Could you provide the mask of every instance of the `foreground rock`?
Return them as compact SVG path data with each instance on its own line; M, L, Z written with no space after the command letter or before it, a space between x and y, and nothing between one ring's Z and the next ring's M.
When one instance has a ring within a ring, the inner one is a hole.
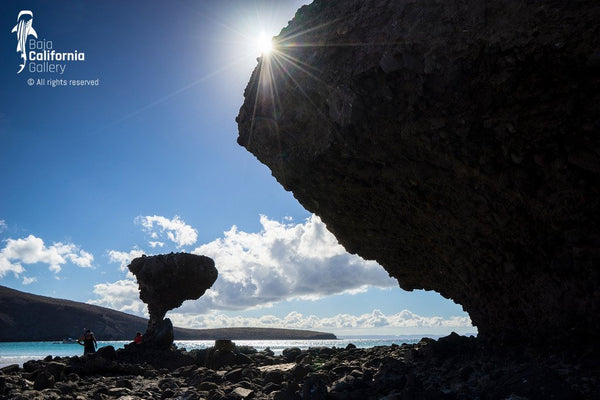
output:
M141 300L147 304L150 316L147 330L144 336L144 346L167 348L173 343L173 327L171 321L163 318L167 311L180 306L186 300L195 300L202 296L205 292L217 279L218 273L213 260L208 257L184 253L171 253L166 255L146 256L135 258L127 268L135 275L139 286Z
M600 3L593 1L509 1L319 0L301 8L277 39L280 53L261 60L245 91L245 101L238 116L239 142L270 168L274 176L307 210L317 213L348 251L379 262L406 289L432 289L464 306L482 338L496 344L532 345L549 351L565 343L583 352L599 348L594 344L600 327L600 273L600 114Z
M593 399L600 389L600 380L592 368L597 368L598 359L586 358L570 359L566 348L564 358L537 359L522 353L496 355L481 348L476 340L453 334L438 341L423 338L419 343L359 349L352 345L342 348L285 349L282 355L276 356L268 349L258 352L252 348L232 346L223 343L217 348L189 351L181 350L142 354L137 361L127 360L126 351L102 348L98 353L82 357L56 358L49 357L42 361L29 361L22 367L6 367L0 374L0 399L55 399L72 400L95 399L99 400L118 399L127 400L150 399L226 400L243 399L295 400L368 399L509 399L513 400L556 399ZM165 363L166 358L174 362L169 368Z

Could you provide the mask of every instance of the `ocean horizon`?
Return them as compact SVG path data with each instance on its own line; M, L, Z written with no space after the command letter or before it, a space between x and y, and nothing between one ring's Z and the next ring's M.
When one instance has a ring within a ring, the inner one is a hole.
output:
M234 340L235 344L241 346L250 346L260 351L268 347L278 356L286 348L297 347L303 350L314 347L333 347L342 348L351 343L359 348L369 348L379 346L389 346L393 344L417 343L424 337L436 339L445 335L412 335L390 336L342 336L337 339L315 340ZM28 360L42 359L48 356L59 357L79 356L83 354L83 347L75 342L65 343L61 341L39 341L35 342L0 342L0 368L8 365L17 364L21 366ZM207 348L214 345L214 340L174 340L175 345L180 349L190 350ZM105 346L112 346L117 350L132 342L128 341L98 341L98 348Z

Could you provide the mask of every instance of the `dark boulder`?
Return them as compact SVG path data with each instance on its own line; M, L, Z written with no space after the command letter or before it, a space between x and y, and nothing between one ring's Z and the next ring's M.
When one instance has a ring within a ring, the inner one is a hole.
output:
M11 374L16 373L20 371L20 368L18 364L11 364L4 367L0 368L0 373L5 374Z
M479 337L495 344L529 345L547 349L593 347L599 327L600 295L600 119L597 106L600 102L600 4L596 1L510 1L318 0L302 8L276 39L279 48L269 57L261 58L245 91L245 101L238 114L239 142L270 168L274 177L308 209L318 215L348 251L379 262L407 290L432 289L462 305L479 331Z
M54 378L56 382L57 382L64 379L65 372L66 368L66 364L61 362L51 361L53 362L48 362L45 367L47 372L49 372Z
M293 347L289 348L285 348L282 352L283 357L289 362L294 362L301 355L301 351L300 348L296 347Z
M116 351L114 347L112 346L103 346L98 349L95 353L97 357L101 357L107 360L114 360L116 357Z
M50 372L46 371L40 371L42 372L38 373L35 379L33 386L34 390L41 390L53 387L55 383L55 378Z

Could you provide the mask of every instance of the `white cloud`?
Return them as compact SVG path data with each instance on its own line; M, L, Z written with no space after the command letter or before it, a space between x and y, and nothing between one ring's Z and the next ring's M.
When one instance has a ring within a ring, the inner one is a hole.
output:
M219 278L213 286L202 298L195 302L187 302L181 307L187 312L205 313L211 310L242 310L254 307L268 306L281 301L292 299L317 299L325 296L342 293L356 293L365 290L366 286L383 287L397 287L397 281L389 276L385 270L374 261L366 261L355 255L348 254L317 216L313 215L301 224L285 224L272 220L265 216L259 217L263 228L259 233L249 233L240 231L234 226L228 231L224 233L224 237L198 247L192 252L213 258L219 273Z
M164 242L156 241L148 241L149 245L153 248L160 247L162 248L163 247L165 243Z
M28 277L24 276L22 282L23 285L28 285L38 280L34 277Z
M0 251L0 278L6 275L7 273L12 272L16 277L25 271L21 264L17 262L16 263L9 261L7 257Z
M25 271L21 264L32 264L41 263L48 264L50 270L56 273L61 272L61 266L65 264L69 261L74 264L80 267L88 268L92 267L93 255L85 251L80 249L74 244L65 244L58 242L48 247L45 245L43 240L30 234L27 238L6 239L6 245L0 252L0 278L9 272L19 275Z
M418 315L408 310L404 310L396 314L387 315L376 309L369 313L360 315L342 314L321 318L311 315L306 316L296 311L291 312L282 318L271 315L266 315L259 317L230 316L218 313L214 313L203 315L195 315L170 312L168 316L176 326L199 329L248 326L261 327L318 330L332 332L358 333L364 330L374 332L417 333L448 333L452 330L465 333L476 331L468 316L454 316L447 318L437 316L429 317Z
M220 276L213 286L198 301L186 301L177 311L186 314L203 314L218 310L243 310L259 307L268 307L278 302L293 299L317 299L334 294L363 292L368 287L397 287L397 281L389 277L386 271L374 261L366 261L355 255L348 254L317 216L313 215L301 224L281 223L261 215L262 230L256 234L240 231L234 226L220 238L196 248L193 253L206 255L214 259ZM111 262L120 262L120 268L124 271L133 258L141 256L143 252L137 248L129 252L109 251ZM98 287L94 292L102 297L92 301L112 308L113 302L121 303L117 297L122 291L111 292L111 298L101 295L109 290L108 283ZM137 287L133 277L129 273L127 283L133 287ZM129 297L122 300L129 305L133 299ZM121 287L125 281L119 281L117 287Z
M5 221L4 220L0 220L0 231L4 230L7 226Z
M134 258L140 257L145 253L141 250L137 249L133 249L128 252L123 252L114 250L110 250L108 253L110 262L113 263L120 263L120 271L128 271L127 266Z
M130 279L125 279L110 283L95 284L93 292L100 298L88 300L88 303L107 307L116 310L142 316L148 316L146 305L139 299L138 284Z
M193 245L197 240L197 232L194 228L186 224L179 216L175 216L172 220L162 216L152 215L154 216L136 216L135 223L142 225L144 231L148 233L152 239L157 239L166 236L166 238L176 244L178 248L188 245ZM153 247L152 243L162 243L158 241L153 241L149 243Z
M91 268L93 260L93 255L83 250L77 250L74 252L67 254L67 258L73 263L78 266L84 268Z

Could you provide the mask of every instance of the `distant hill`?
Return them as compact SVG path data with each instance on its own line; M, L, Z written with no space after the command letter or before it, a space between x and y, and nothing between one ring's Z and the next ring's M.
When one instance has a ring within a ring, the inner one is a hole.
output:
M84 327L93 330L98 340L131 340L137 331L145 332L147 325L147 319L131 315L103 307L83 303L31 294L0 286L0 341L51 341L79 337ZM329 333L301 330L244 327L200 330L174 327L175 340L211 340L216 339L249 340L336 339L335 335Z

